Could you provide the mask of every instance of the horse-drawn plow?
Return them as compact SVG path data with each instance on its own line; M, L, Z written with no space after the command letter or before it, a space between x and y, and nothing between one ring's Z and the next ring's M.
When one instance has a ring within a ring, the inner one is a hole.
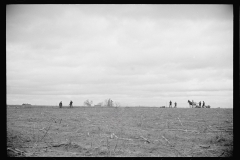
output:
M199 106L197 102L192 101L188 100L189 106L190 108L211 108L211 106L209 105L204 105L201 107L200 104Z

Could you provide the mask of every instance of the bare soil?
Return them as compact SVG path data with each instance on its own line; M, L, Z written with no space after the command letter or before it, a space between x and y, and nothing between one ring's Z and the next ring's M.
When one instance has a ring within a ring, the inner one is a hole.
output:
M7 144L8 156L29 157L92 157L104 157L108 156L113 157L205 157L228 157L232 156L233 146L233 109L181 108L173 108L127 107L110 108L102 107L83 107L67 108L31 106L30 107L16 106L7 106Z

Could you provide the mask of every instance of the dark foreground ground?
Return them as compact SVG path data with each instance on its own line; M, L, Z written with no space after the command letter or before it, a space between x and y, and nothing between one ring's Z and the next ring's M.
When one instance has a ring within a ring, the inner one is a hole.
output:
M149 108L145 107L135 108L102 108L86 107L72 108L40 107L7 106L7 146L8 156L22 156L26 157L31 156L44 157L52 156L56 157L71 156L121 156L130 156L139 157L143 156L154 157L158 156L163 157L227 157L232 156L233 146L233 109L177 108Z

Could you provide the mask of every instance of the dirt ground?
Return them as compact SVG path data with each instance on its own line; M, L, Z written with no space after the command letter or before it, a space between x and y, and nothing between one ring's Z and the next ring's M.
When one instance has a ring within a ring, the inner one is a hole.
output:
M67 108L31 106L32 107L12 106L7 106L7 146L8 156L29 157L92 157L90 156L99 157L161 157L227 157L232 156L233 146L233 109L182 108L178 108L130 107L107 108L105 107L83 107Z

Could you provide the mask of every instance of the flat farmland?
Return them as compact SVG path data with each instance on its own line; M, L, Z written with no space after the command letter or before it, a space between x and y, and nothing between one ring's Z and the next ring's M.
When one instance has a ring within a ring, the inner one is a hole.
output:
M120 107L116 108L98 107L77 107L73 108L43 107L37 107L7 106L7 144L9 156L40 157L107 157L170 157L227 157L232 156L233 146L233 109L182 108L167 108L145 107Z

